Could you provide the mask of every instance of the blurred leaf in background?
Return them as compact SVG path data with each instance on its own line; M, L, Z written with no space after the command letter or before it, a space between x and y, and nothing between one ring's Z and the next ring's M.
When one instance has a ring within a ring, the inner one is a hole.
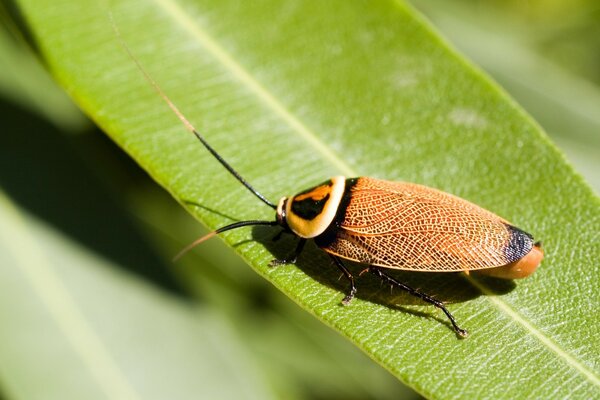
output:
M199 398L390 399L419 397L341 337L290 301L252 271L218 239L207 243L175 267L168 261L190 238L201 234L198 223L156 185L73 106L62 91L53 84L31 49L20 39L4 7L4 28L0 37L0 83L2 130L0 141L0 186L4 193L0 205L4 232L13 232L11 239L24 254L39 245L54 273L67 277L73 291L88 301L78 305L84 316L70 311L70 301L53 303L51 286L46 287L51 300L36 300L31 287L36 269L1 275L0 320L5 326L18 317L32 328L28 335L6 328L0 334L1 345L12 358L0 360L0 397L8 399L52 398L51 394L36 392L35 379L54 379L55 398L64 398L65 388L70 387L72 398L83 398L89 383L78 374L77 355L65 351L65 340L93 340L94 332L106 339L108 350L126 357L118 361L141 373L130 377L133 382L163 382L168 378L172 383L145 386L150 396L180 398L191 392ZM598 192L600 187L599 142L600 122L598 9L594 1L526 2L516 2L413 1L449 39L492 75L536 117ZM15 253L2 248L2 265L35 265ZM199 375L195 376L161 376L170 364ZM55 326L44 318L62 308L65 326ZM55 376L42 376L56 359L65 363ZM40 362L40 371L18 370L32 360ZM17 370L18 381L3 380L9 367ZM21 339L30 353L10 352ZM90 357L96 362L106 362L101 349ZM73 329L74 338L65 338L60 329ZM140 322L135 326L124 323L131 314ZM100 371L98 379L110 379L110 373ZM69 323L87 323L75 330ZM75 390L70 379L78 380ZM22 234L24 224L30 232Z
M9 3L0 2L0 72L0 93L3 99L39 115L66 132L84 131L89 123L78 110L65 93L56 85L39 60L34 55L18 25L15 12L11 13ZM10 128L5 124L4 129Z

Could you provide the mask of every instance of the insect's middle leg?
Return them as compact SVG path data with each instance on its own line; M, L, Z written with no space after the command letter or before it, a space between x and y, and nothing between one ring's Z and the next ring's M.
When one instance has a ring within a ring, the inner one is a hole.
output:
M336 265L346 277L350 282L350 292L346 295L342 301L342 305L348 305L354 297L357 291L356 286L355 288L354 278L350 271L345 267L340 258L332 255L330 256Z
M442 310L449 319L455 331L459 336L464 337L468 336L468 332L458 326L452 314L448 311L443 302L440 301L405 284L400 282L383 272L380 268L373 266L369 266L367 271L377 276L384 281L407 292L412 295L421 299L424 301L429 303Z
M273 267L275 266L289 264L294 264L297 260L298 257L302 251L306 243L307 239L305 239L301 238L298 243L294 252L290 257L287 257L283 259L276 259L272 260L269 264L269 266Z

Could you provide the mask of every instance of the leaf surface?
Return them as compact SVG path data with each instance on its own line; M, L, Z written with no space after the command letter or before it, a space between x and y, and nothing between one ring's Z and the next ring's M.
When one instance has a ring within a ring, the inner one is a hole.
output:
M93 120L201 221L212 228L240 219L273 218L273 213L232 179L182 126L125 51L111 21L138 62L187 117L234 167L270 200L297 192L338 174L410 181L425 184L459 195L501 215L543 241L547 257L535 276L512 284L458 276L401 274L397 277L452 303L449 307L461 324L473 333L467 340L456 340L442 314L399 293L391 294L368 277L359 278L359 297L348 307L339 306L345 287L325 255L310 247L296 265L269 270L267 262L292 250L292 241L272 242L270 229L239 230L222 235L255 270L310 312L343 334L403 381L429 398L533 398L594 397L600 387L597 349L600 345L598 334L599 238L599 202L541 130L504 92L449 47L418 15L401 2L353 3L341 2L177 2L170 0L109 2L20 0L23 10L54 75Z

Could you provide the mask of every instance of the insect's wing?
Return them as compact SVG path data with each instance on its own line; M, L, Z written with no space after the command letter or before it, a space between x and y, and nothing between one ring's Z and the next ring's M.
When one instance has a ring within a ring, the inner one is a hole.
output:
M502 266L520 259L532 249L533 238L494 214L458 197L427 187L410 183L392 182L362 177L352 181L347 188L345 208L338 211L339 218L335 233L316 241L318 245L328 252L350 260L391 268L426 271L458 271L482 269Z

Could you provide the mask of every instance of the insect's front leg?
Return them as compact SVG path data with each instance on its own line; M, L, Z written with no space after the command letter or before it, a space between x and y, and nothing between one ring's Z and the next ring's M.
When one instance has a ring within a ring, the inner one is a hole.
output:
M275 242L279 241L285 232L286 233L291 234L288 230L284 229L281 229L277 234L273 236L272 241Z
M331 255L330 256L336 265L346 277L350 282L350 292L346 295L342 301L342 305L348 305L354 297L357 291L355 285L353 276L349 270L345 266L340 259L341 258Z
M368 271L381 279L394 286L406 291L410 294L423 300L441 309L449 319L457 335L461 337L466 337L469 333L458 326L452 314L448 311L443 302L440 301L405 284L400 282L383 272L380 268L373 266L369 266Z
M293 264L296 262L299 255L302 251L306 243L307 239L301 238L300 239L293 254L289 257L283 258L285 259L275 259L270 262L269 265L271 267L288 264Z

